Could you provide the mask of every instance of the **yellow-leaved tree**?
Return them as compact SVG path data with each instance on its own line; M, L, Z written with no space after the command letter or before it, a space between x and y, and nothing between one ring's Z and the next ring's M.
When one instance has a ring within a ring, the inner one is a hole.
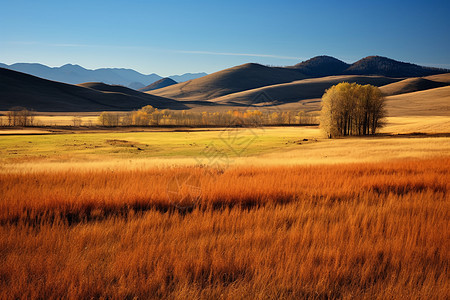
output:
M352 135L364 135L375 134L378 128L382 127L385 114L384 98L381 92L377 87L370 85L361 85L354 83L343 82L327 89L322 98L322 106L320 120L320 126L329 138Z

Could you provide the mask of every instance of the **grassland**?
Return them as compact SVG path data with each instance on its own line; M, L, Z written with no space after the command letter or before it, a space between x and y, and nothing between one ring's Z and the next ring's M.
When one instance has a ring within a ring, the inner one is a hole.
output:
M440 153L448 153L450 149L450 140L445 132L450 132L450 125L444 117L440 118L436 117L427 119L392 117L391 126L384 128L385 135L374 137L338 139L334 140L324 139L318 127L282 127L260 128L187 130L179 129L128 129L120 131L106 130L88 131L61 130L54 132L44 131L39 134L35 131L33 135L28 134L16 135L17 131L12 135L3 135L0 140L0 161L4 170L25 164L29 167L42 165L66 163L67 168L85 162L99 165L134 162L145 165L205 164L209 162L208 157L216 153L226 156L230 164L264 164L327 163L377 161L401 158L430 157ZM409 135L405 132L425 131L429 134L417 135ZM391 135L392 128L406 135Z
M385 163L284 167L233 167L223 171L194 167L159 168L137 171L118 170L76 171L72 170L0 175L2 195L0 222L0 298L108 298L235 299L362 298L445 299L450 287L449 277L449 178L449 158L432 159ZM194 178L177 189L178 205L174 205L174 198L168 197L168 190L174 177L183 178L188 175ZM201 194L189 188L192 182L198 183Z
M268 128L231 130L217 129L178 131L163 129L80 130L66 129L37 129L33 132L9 132L0 136L0 298L88 299L92 298L245 299L445 299L449 294L450 229L450 141L446 119L395 117L379 137L324 139L317 127ZM227 160L212 160L218 152ZM420 130L427 134L409 134Z

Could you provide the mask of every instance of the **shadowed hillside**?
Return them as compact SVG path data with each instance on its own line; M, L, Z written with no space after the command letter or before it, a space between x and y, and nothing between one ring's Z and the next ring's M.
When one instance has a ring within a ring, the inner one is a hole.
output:
M431 80L437 82L441 82L450 84L450 73L445 73L443 74L433 75L425 77L426 79Z
M425 90L432 89L449 85L448 83L438 82L422 78L409 78L404 80L390 84L384 86L380 88L384 95L394 95L408 93Z
M425 67L409 63L401 62L391 59L385 57L377 56L369 56L358 61L352 64L348 69L344 71L345 74L364 75L376 75L394 77L419 77L447 72L449 71L437 68Z
M157 90L149 93L178 100L208 100L221 97L232 94L268 86L287 83L308 78L313 78L327 76L350 75L379 76L396 78L415 77L419 77L448 72L448 70L427 67L396 61L388 58L377 56L371 56L360 60L350 65L335 58L328 56L318 56L300 63L294 66L283 68L268 67L257 64L245 64L214 73L204 77ZM293 92L289 92L289 96L283 96L281 101L285 102L284 98L297 98ZM417 88L423 90L426 84L422 83ZM392 83L393 81L382 83L385 84ZM274 97L278 97L277 93Z
M158 108L185 109L186 106L174 100L146 94L142 93L120 86L110 86L105 84L93 83L85 84L85 86L76 86L47 80L26 74L2 68L0 68L0 110L6 110L14 106L21 106L39 111L92 111L115 110L129 110L138 109L146 105L151 105Z
M39 77L45 79L71 84L79 84L85 82L92 82L96 81L100 82L104 82L108 84L118 84L131 87L134 86L144 83L154 82L162 78L158 75L153 73L154 74L145 75L131 69L111 68L104 68L93 70L86 69L78 65L68 64L58 67L49 67L45 65L33 63L18 63L7 66L3 64L1 67Z
M94 82L85 83L74 86L46 80L5 69L1 71L2 80L0 84L2 88L1 109L7 109L13 106L23 106L43 111L87 111L110 110L132 110L149 104L158 108L209 110L221 110L250 105L257 102L260 107L274 105L291 105L301 100L298 105L310 105L309 110L316 109L321 97L327 88L343 81L379 86L386 95L394 95L439 88L450 84L450 73L438 74L448 70L424 67L377 56L367 57L351 65L329 56L319 56L290 67L271 67L250 63L223 70L203 77L176 84L169 78L165 78L145 88L150 91L144 93L121 86ZM322 76L331 73L346 73L347 75ZM82 67L69 65L64 67L69 69ZM255 99L263 92L265 99ZM421 78L406 78L415 75ZM382 74L393 74L388 76Z
M119 85L109 85L104 83L98 82L86 82L88 83L83 83L76 86L79 86L103 92L112 93L119 93L132 96L138 97L142 97L146 98L147 94L138 91Z
M371 84L376 86L380 86L401 80L400 79L377 76L358 76L349 75L345 76L332 76L320 78L306 79L287 83L268 86L264 87L231 94L211 100L223 104L240 104L249 105L259 94L264 93L273 101L278 104L300 101L300 100L321 98L326 89L336 84L344 81L349 82L355 82L361 84Z
M178 83L174 80L170 78L163 78L145 87L139 89L139 91L144 92L145 92L162 88L176 84Z
M84 68L78 65L68 64L58 67L48 67L48 66L36 63L19 63L8 65L0 63L0 67L28 74L49 80L57 81L69 84L80 84L86 82L103 82L108 84L121 85L129 87L137 90L144 87L149 84L161 79L162 77L154 73L147 75L138 72L132 69L118 68L103 68L92 70ZM168 77L178 82L182 82L208 75L205 73L187 73L180 75L173 75Z
M295 70L284 68L277 68L264 66L259 64L249 63L224 70L196 79L174 85L151 92L152 94L179 100L207 100L233 93L275 84L290 82L296 80L305 79L304 75Z
M315 77L327 76L336 75L342 74L350 65L337 59L333 57L327 56L318 56L308 60L295 65L291 67L308 76Z

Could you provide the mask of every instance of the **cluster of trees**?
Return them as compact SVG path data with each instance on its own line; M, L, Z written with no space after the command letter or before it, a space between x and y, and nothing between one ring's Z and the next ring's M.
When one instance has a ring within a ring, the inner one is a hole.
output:
M382 121L385 115L385 111L384 98L381 92L377 87L370 85L361 85L354 83L343 82L328 89L322 97L322 107L320 119L321 126L329 138L334 137L352 135L364 135L375 134L377 129L383 125Z
M14 107L7 111L6 114L6 120L8 126L33 126L34 118L35 115L34 112L23 107Z
M274 125L317 124L316 116L311 113L306 113L302 111L266 111L254 110L218 112L197 112L165 110L159 110L149 105L139 110L127 113L107 112L102 112L99 118L99 123L103 126L165 126L169 125L182 126L219 126L240 125L253 126Z

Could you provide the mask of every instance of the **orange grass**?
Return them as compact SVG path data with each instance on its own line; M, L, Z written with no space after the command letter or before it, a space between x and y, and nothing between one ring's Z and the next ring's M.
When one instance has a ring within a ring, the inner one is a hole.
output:
M135 171L65 171L24 174L0 174L0 298L172 298L176 299L197 298L257 299L276 298L397 298L445 298L449 295L450 226L449 202L450 174L450 158L429 159L366 164L278 167L237 167L224 170L190 167L165 168Z

